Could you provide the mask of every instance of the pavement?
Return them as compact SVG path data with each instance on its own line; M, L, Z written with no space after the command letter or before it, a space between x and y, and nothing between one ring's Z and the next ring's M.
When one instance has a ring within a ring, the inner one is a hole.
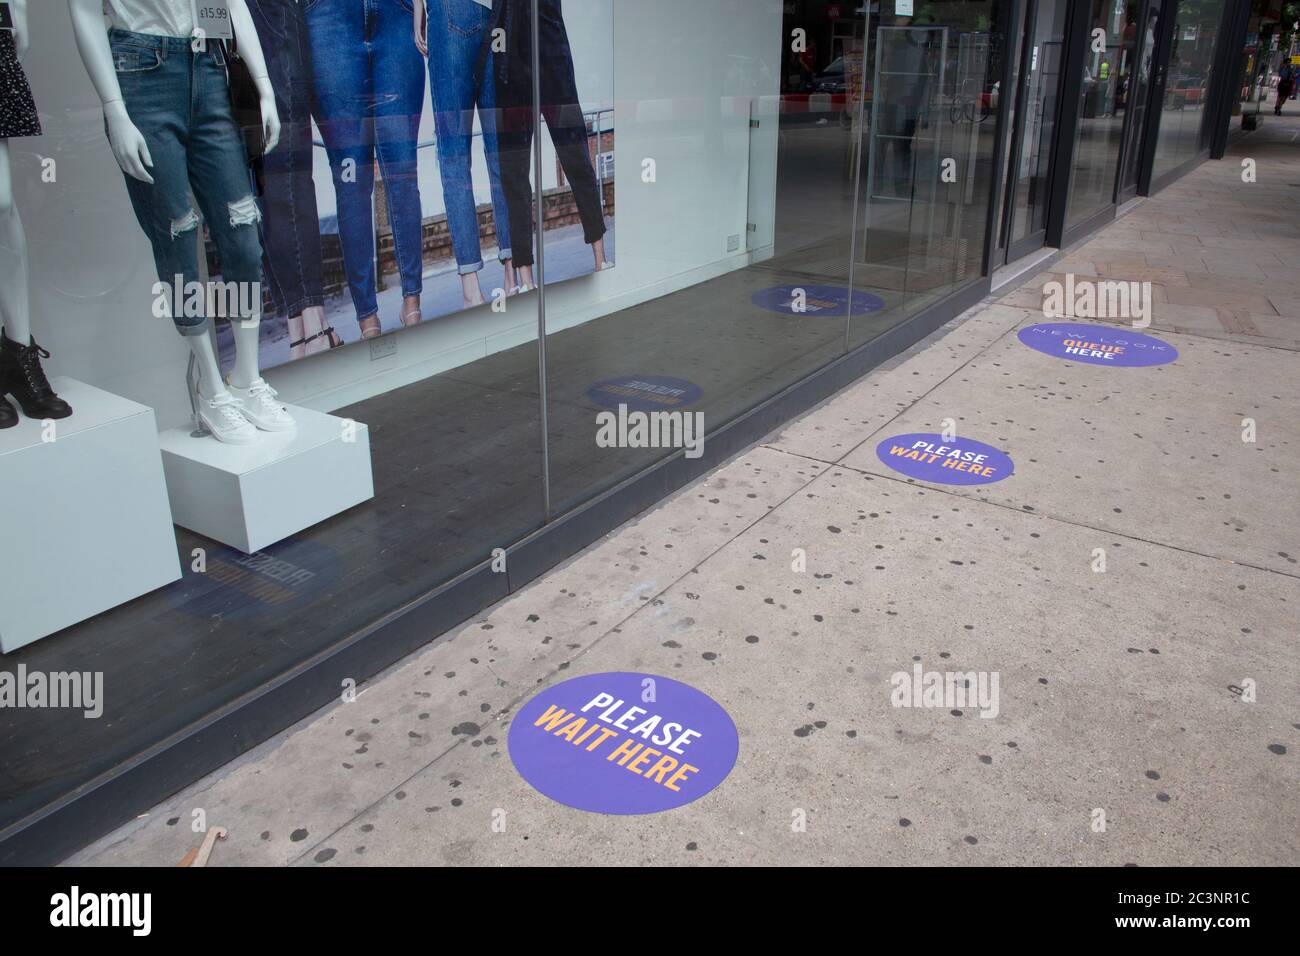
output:
M354 701L333 704L71 858L87 865L174 864L202 840L194 821L229 829L210 865L975 864L1295 865L1300 859L1297 747L1300 743L1300 497L1300 269L1300 119L1271 117L1224 161L1206 163L1016 288L1004 291L527 587L360 687ZM712 696L734 720L740 747L732 772L712 791L668 812L630 816L574 810L539 793L516 770L505 743L513 715L536 695L576 676L614 671L668 676ZM1042 320L1043 284L1065 276L1151 282L1154 335L1179 350L1176 362L1149 368L1102 367L1063 360L1022 346L1016 332ZM991 485L954 486L909 479L878 460L875 445L894 434L942 431L944 421L1013 457L1015 473ZM969 706L897 706L891 675L922 670L998 677L997 715ZM1242 159L1256 160L1256 182L1242 182Z

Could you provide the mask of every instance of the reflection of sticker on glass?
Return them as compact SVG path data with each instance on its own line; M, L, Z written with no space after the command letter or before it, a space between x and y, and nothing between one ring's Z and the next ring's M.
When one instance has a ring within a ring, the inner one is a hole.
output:
M914 0L896 0L895 7L895 15L904 16L908 16L913 15Z
M1038 66L1039 47L1035 45L1032 49L1032 57L1030 70L1033 71L1037 70Z

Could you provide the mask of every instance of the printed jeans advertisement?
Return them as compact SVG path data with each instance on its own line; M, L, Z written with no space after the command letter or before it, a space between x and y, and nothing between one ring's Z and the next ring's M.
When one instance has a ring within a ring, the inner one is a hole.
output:
M261 213L264 317L260 349L263 369L486 304L501 308L509 298L535 289L534 135L541 137L546 283L562 282L613 266L614 222L612 4L601 0L540 0L537 32L542 124L533 128L532 0L247 0L263 49L283 128L279 146L252 166ZM208 242L208 269L214 280L223 273L217 246ZM224 365L234 356L234 340L221 325L219 340Z

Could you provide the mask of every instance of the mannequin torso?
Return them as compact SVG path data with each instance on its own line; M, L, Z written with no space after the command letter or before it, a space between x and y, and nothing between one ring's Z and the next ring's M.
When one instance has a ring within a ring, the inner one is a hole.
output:
M134 33L176 37L189 37L195 28L192 0L104 0L104 9L111 26Z

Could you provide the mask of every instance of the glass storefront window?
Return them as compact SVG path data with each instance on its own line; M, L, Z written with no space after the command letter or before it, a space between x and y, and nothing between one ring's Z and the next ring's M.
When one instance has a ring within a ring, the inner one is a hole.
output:
M1211 84L1216 42L1225 10L1225 0L1178 0L1173 11L1166 14L1175 18L1154 158L1153 179L1163 175L1191 160L1204 146L1204 112Z
M1066 224L1073 225L1108 206L1113 200L1120 151L1138 63L1140 3L1135 0L1092 0L1089 21L1089 36L1080 39L1086 46L1079 106L1079 115Z
M993 176L999 93L1009 3L971 0L964 2L917 2L910 15L884 12L870 18L865 71L870 80L864 112L856 247L853 268L855 294L862 297L866 308L855 308L850 331L850 344L859 345L979 277Z

